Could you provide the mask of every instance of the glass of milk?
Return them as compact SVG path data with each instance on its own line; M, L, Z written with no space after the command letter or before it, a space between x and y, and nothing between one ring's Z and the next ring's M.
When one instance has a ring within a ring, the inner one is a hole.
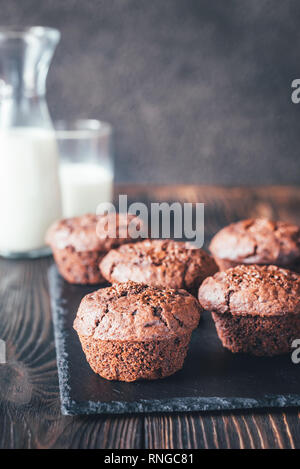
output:
M51 253L45 245L45 234L52 222L61 217L61 200L58 169L58 150L54 131L49 114L45 97L46 91L46 77L51 60L60 38L60 32L54 29L41 27L13 28L0 27L0 255L7 257L37 257Z
M59 170L62 200L63 214L64 217L69 217L82 215L88 213L95 213L99 203L111 201L113 196L113 175L112 134L112 127L107 123L96 120L88 119L87 120L63 121L55 122L56 137L60 156L60 161Z

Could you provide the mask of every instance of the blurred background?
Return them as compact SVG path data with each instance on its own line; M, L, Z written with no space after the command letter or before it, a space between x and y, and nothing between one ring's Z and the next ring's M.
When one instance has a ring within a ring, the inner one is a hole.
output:
M299 53L300 35L300 1L232 0L87 0L0 0L1 14L1 25L46 25L61 29L62 38L49 73L48 86L48 102L53 119L89 117L110 121L115 130L116 181L138 183L190 183L239 185L244 184L298 184L300 180L299 146L300 140L300 106L291 103L291 81L300 77Z

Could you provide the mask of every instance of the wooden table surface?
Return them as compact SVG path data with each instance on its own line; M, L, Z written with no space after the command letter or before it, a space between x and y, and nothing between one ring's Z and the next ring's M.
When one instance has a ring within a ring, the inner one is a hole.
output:
M146 448L153 449L168 448L300 448L300 426L298 409L247 411L179 414L158 414L119 416L93 416L71 417L61 416L55 350L48 292L47 271L52 262L51 258L36 260L0 260L0 338L7 342L7 364L0 364L0 448ZM211 235L219 226L240 218L251 216L266 216L300 223L300 188L289 187L234 188L183 186L149 187L135 186L118 186L119 193L128 194L131 201L160 201L205 202L205 224L207 236Z

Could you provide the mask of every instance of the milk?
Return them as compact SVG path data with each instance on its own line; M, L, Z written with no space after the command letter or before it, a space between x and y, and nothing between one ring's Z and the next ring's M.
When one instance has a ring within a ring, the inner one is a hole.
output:
M99 164L89 163L75 163L62 161L60 167L60 176L63 211L63 216L68 217L90 213L95 213L98 204L102 202L107 202L112 200L113 178L111 171Z
M50 224L55 220L61 217L61 203L58 170L58 154L55 137L53 131L34 128L16 128L0 131L0 252L25 252L42 248L45 244L45 233Z

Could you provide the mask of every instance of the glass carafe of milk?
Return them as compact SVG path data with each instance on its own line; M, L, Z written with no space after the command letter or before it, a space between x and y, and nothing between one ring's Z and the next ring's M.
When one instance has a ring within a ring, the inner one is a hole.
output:
M60 32L52 28L34 27L22 29L0 27L0 255L8 257L39 257L49 252L45 244L45 234L50 224L61 216L61 202L58 169L58 153L55 136L45 98L47 72L53 55L60 38Z

